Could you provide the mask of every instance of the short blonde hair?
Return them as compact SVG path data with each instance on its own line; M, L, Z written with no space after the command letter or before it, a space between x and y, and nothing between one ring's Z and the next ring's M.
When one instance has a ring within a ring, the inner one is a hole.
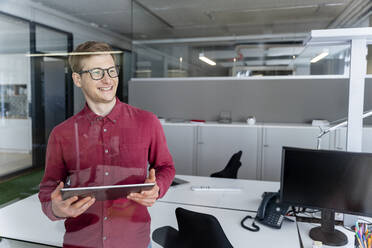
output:
M111 52L113 51L110 45L104 42L92 41L87 41L77 46L75 50L74 49L73 54L70 55L68 59L72 72L80 72L82 69L82 60L89 57L101 54L98 52L102 52L102 54L105 54L105 52ZM115 54L109 53L112 57L115 63L116 63L116 59L114 55ZM93 53L94 54L89 54L89 53ZM83 53L81 54L78 53Z

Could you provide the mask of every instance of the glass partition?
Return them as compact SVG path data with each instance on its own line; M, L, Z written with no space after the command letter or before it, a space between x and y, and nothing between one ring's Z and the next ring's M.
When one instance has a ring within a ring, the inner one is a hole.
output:
M285 35L279 36L274 34L266 35L242 36L224 36L210 37L209 30L198 27L198 38L192 38L187 32L180 34L180 27L175 28L166 21L160 18L154 13L142 6L137 1L133 1L132 27L133 31L133 77L139 78L176 77L238 77L300 75L347 75L349 70L350 56L350 44L328 44L305 46L304 42L308 35Z
M148 77L228 77L274 76L283 75L347 75L350 61L350 44L335 44L316 46L305 46L297 43L293 44L254 44L244 45L245 41L230 43L232 44L214 42L192 43L172 43L168 41L135 41L133 48L135 53L134 76L139 78Z
M44 118L39 119L45 123L39 123L39 126L44 127L44 132L38 134L44 136L44 144L47 144L50 132L57 125L66 119L66 97L67 85L72 83L70 77L67 73L69 69L67 58L68 46L68 34L53 29L38 25L35 26L36 55L41 55L33 58L36 65L40 66L40 73L35 75L35 80L37 84L41 85L41 92L42 106L44 106Z
M55 30L38 25L36 25L36 30L35 28L36 36L36 50L45 53L56 53L67 52L68 48L68 41L66 33L62 33Z
M2 30L2 35L0 35L0 138L0 177L31 167L32 163L32 137L31 126L32 121L29 115L29 110L28 106L31 100L30 58L24 55L30 51L30 43L29 24L21 20L0 14L0 30Z
M312 45L306 46L296 58L295 55L292 62L294 75L349 75L350 57L350 43L341 43L339 44L332 44Z

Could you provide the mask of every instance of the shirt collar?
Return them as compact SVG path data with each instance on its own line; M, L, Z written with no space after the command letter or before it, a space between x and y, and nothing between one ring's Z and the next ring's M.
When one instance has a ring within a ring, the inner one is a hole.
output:
M116 97L116 101L115 105L109 114L104 117L96 114L90 109L87 103L85 103L85 106L82 112L83 115L87 117L90 121L94 121L101 120L106 118L110 121L114 123L116 123L118 118L120 115L120 104L121 104L120 100Z

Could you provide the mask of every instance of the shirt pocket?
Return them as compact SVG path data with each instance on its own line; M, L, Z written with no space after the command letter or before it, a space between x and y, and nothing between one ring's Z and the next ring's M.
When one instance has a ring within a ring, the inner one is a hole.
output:
M148 149L145 143L136 143L130 144L126 143L122 143L121 145L120 143L120 151L119 149L120 156L120 160L119 162L121 166L124 166L128 168L147 168L148 154Z

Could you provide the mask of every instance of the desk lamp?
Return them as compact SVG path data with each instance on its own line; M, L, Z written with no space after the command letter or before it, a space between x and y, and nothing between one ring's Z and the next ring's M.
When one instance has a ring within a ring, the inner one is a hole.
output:
M321 141L322 137L326 134L341 127L346 126L348 124L348 120L346 120L342 122L333 126L329 127L329 128L324 130L320 127L319 127L321 130L320 134L317 137L317 147L318 151L320 149ZM372 110L370 110L365 112L364 113L362 116L362 120L363 119L372 115Z

